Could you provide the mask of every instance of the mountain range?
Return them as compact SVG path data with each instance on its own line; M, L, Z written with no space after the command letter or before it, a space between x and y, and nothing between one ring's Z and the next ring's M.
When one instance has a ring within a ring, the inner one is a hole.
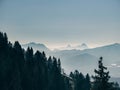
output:
M73 46L69 44L65 47L58 48L61 50L72 50L73 49L82 50L90 48L86 45L88 44L83 43L80 45Z
M57 57L61 59L62 66L65 70L65 72L69 73L69 72L74 70L77 69L85 74L86 74L86 72L90 73L91 75L94 74L94 69L97 68L97 63L99 59L99 57L103 56L103 61L105 65L106 67L107 65L109 72L110 70L110 75L114 77L120 77L120 44L118 43L116 43L112 44L99 47L93 48L87 48L82 50L78 49L75 48L71 49L58 50L52 51L43 44L37 44L33 42L31 43L30 43L22 45L24 47L22 48L27 48L29 45L29 47L33 47L34 51L35 50L45 51L49 56L53 56ZM85 44L83 44L84 47L88 46ZM71 47L70 44L69 47Z

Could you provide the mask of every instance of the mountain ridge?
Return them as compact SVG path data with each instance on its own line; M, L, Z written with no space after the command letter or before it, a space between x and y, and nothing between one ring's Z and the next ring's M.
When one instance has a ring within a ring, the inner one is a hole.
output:
M50 49L44 44L32 42L28 42L30 43L24 44L21 46L25 49L29 48L27 47L32 47L35 51L40 50L41 51L50 52Z
M120 66L120 57L119 59L120 53L120 44L118 43L112 43L114 44L105 45L100 47L92 48L81 50L76 49L66 50L67 49L63 50L50 51L48 47L47 51L46 48L42 48L42 50L46 52L48 56L54 56L60 58L62 62L63 68L65 68L69 74L69 71L72 71L76 69L80 69L82 73L87 72L92 74L95 67L96 69L96 66L95 66L99 58L100 57L102 56L103 57L103 61L106 66L108 66L108 68L110 71L112 75L112 76L116 77L120 76L120 74L117 72L120 72L120 67L114 67L111 65L116 64L119 66ZM40 48L36 48L37 51L37 49L41 51ZM37 44L38 46L43 44ZM43 45L45 46L44 43ZM33 49L35 48L34 46ZM90 69L92 70L89 70Z

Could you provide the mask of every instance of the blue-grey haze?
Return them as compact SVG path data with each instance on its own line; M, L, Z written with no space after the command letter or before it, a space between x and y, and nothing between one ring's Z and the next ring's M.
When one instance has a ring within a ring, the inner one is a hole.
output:
M18 40L22 43L26 43L32 41L43 43L47 44L51 48L67 44L77 44L86 43L94 47L96 45L102 45L112 43L120 43L120 0L0 0L0 30L4 32L7 32L9 37L12 41Z

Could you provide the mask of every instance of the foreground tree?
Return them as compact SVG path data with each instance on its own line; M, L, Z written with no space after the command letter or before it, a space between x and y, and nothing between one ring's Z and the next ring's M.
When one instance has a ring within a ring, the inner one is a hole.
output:
M85 86L85 90L90 90L91 88L91 83L89 74L86 75Z
M109 83L110 76L109 75L109 71L104 71L108 69L104 66L103 65L102 61L103 59L101 56L100 59L98 62L98 70L95 69L94 71L96 75L94 76L93 77L94 82L93 83L92 90L118 90L114 88L114 83L110 82Z

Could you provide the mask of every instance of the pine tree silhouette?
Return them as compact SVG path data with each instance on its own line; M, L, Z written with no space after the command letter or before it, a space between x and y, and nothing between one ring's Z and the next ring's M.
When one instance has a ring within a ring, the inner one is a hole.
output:
M99 61L98 62L98 70L95 69L94 72L95 72L95 76L92 76L92 77L94 80L92 90L112 90L113 86L112 88L112 83L109 82L110 76L109 75L109 71L104 71L107 70L107 67L103 66L102 59L103 61L103 57L100 57Z

